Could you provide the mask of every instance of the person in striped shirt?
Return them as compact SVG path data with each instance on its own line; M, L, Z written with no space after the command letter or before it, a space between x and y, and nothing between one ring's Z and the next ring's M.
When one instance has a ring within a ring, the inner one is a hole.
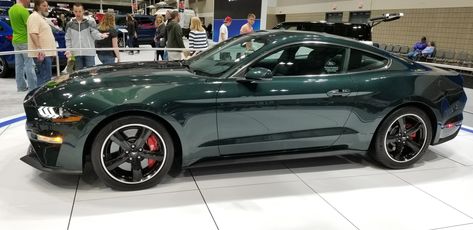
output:
M189 48L192 49L196 49L197 51L193 53L193 56L204 50L206 50L208 47L207 33L203 27L201 22L199 18L197 17L192 17L191 21L189 37Z

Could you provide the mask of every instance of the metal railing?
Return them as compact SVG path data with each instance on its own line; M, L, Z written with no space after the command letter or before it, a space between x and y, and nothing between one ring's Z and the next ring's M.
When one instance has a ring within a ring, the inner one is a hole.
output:
M188 52L195 51L202 51L202 49L180 48L159 48L139 47L133 48L69 48L47 49L28 50L14 51L8 51L0 52L0 56L4 56L11 55L28 53L39 52L49 52L53 51L56 52L56 56L54 57L56 61L56 72L57 76L61 75L60 65L60 61L59 52L64 52L69 51L73 52L84 51L112 51L116 50L123 51L155 51L153 52L160 51L176 51L181 52L190 51Z
M12 55L19 54L34 52L48 52L53 51L57 53L55 57L56 61L56 70L57 76L61 75L59 55L58 56L59 52L74 51L88 51L92 50L97 51L113 51L117 49L120 51L155 51L153 52L160 51L178 51L182 52L189 51L202 51L202 49L178 48L160 48L138 47L133 48L68 48L48 49L28 50L14 51L10 51L0 52L0 56ZM473 73L473 68L469 67L451 65L434 63L426 62L419 62L419 63L432 66L439 67L439 68L455 70L468 72Z

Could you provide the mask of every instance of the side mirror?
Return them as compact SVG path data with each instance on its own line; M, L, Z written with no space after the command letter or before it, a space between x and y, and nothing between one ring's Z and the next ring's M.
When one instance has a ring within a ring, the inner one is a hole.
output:
M267 80L271 80L273 76L272 71L266 68L261 67L257 67L249 70L245 75L245 79L254 81Z

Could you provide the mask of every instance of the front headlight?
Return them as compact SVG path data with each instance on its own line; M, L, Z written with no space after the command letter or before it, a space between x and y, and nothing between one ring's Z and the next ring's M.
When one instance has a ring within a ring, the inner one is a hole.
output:
M42 106L38 108L38 113L40 117L47 119L51 119L51 121L58 123L64 123L77 122L81 120L82 116L79 115L69 111L61 107Z

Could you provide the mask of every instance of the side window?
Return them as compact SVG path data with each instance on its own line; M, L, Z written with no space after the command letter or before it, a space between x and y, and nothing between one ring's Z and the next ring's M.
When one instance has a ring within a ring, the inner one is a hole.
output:
M300 47L297 51L295 55L295 59L307 59L309 54L315 49L312 48L303 46L301 47Z
M346 48L337 46L327 45L304 44L302 45L298 45L286 47L281 50L278 50L253 64L250 68L261 67L272 70L273 76L304 76L311 75L334 74L343 72L345 58Z
M387 65L388 63L388 59L372 54L361 51L360 50L352 49L350 55L348 70L350 72L356 72L372 70L379 69Z
M265 58L266 61L277 61L281 56L284 50L280 50L279 52L274 53L270 55Z

